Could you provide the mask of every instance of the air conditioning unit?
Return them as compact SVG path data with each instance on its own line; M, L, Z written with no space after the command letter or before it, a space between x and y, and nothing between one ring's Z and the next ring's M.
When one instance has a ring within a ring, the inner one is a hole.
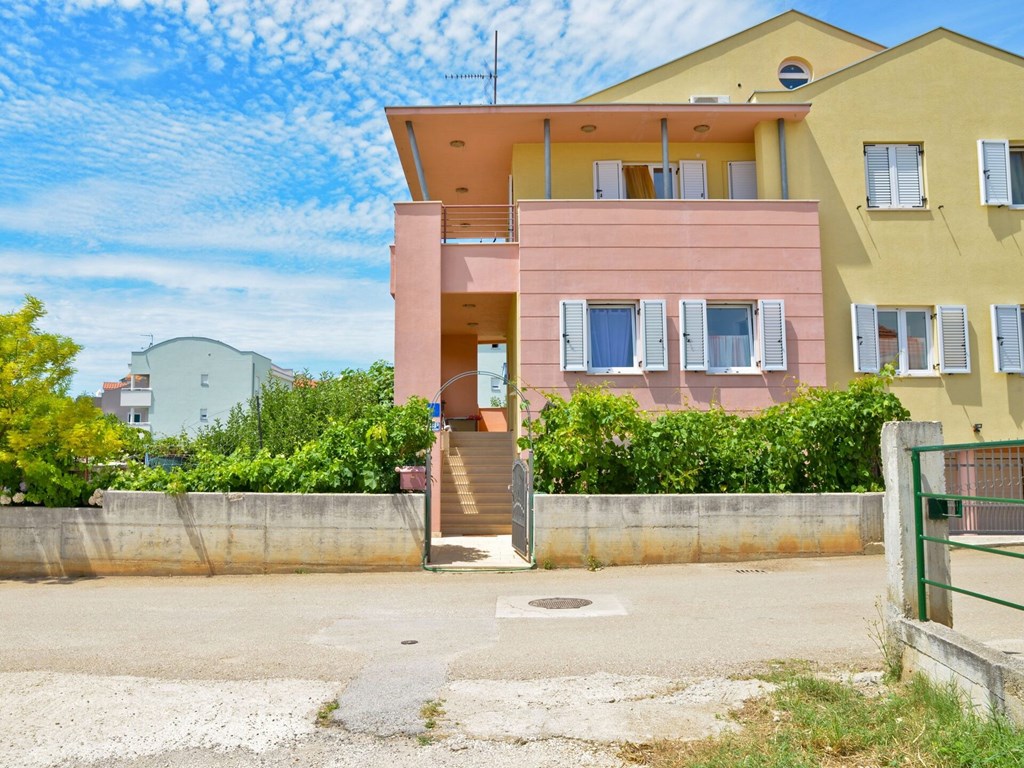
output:
M727 95L691 95L689 99L689 103L694 104L726 104L730 102L730 97Z

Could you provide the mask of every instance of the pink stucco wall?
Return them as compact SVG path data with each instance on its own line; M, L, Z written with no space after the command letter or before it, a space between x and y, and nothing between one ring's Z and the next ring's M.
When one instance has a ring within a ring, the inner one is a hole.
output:
M430 398L441 385L441 247L440 236L441 204L433 202L396 204L395 242L392 251L392 288L395 298L395 401L403 404L413 395ZM431 528L435 532L440 530L440 478L441 456L439 443L435 442L431 455L433 469L432 489Z
M717 402L729 410L750 412L787 399L795 384L825 385L824 326L817 203L805 201L586 201L523 201L519 203L520 337L520 383L530 388L567 395L577 383L607 383L617 390L629 390L645 409L673 408L685 404L703 408ZM559 371L559 300L575 298L593 300L665 299L667 308L669 371L615 376ZM781 299L785 300L788 371L753 374L711 374L679 370L679 299L702 298L711 301Z

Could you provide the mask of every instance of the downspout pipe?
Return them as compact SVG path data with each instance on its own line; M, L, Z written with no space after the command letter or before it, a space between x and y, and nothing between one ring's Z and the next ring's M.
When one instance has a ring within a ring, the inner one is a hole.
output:
M661 125L662 152L663 168L663 195L664 199L672 199L671 186L671 177L669 163L669 151L668 122L667 118L661 118Z
M777 120L780 163L781 193L781 199L785 200L789 199L786 138L785 133L785 122L783 118Z
M410 143L412 153L423 201L429 200L430 198L415 135L411 119L405 122Z
M545 118L544 123L544 161L545 183L545 199L551 200L552 196L552 179L550 118Z

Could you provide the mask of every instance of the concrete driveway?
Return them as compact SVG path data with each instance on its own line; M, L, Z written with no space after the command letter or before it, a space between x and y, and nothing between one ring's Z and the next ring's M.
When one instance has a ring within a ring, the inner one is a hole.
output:
M869 632L885 585L882 556L498 574L438 574L422 573L155 578L0 582L0 766L330 766L619 765L615 742L697 736L726 726L718 716L762 688L742 678L776 660L806 659L821 668L851 671L880 669L881 659ZM1024 636L1024 620L1015 612L964 598L956 603L957 624L975 637L1013 651ZM956 551L953 578L1022 601L1022 578L999 558ZM589 600L582 608L535 608L531 600L557 597ZM335 699L340 706L317 727L317 709Z

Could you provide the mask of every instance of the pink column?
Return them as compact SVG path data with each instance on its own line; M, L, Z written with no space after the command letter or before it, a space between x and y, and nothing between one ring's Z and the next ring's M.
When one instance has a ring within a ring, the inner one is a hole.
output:
M392 272L395 300L395 401L401 405L414 395L430 399L441 385L441 204L436 201L395 204L395 242ZM435 443L431 453L432 479L431 531L440 532L440 478L441 456L439 443Z

